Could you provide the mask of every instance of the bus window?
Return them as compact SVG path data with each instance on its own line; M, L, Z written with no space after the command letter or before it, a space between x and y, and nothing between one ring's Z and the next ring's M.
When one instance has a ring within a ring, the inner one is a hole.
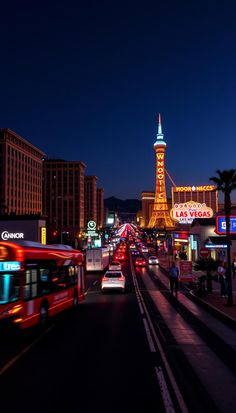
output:
M25 272L25 276L24 295L24 299L27 300L37 296L37 286L38 288L37 279L37 269L35 268L33 269L27 269Z
M20 290L19 285L19 279L20 278L15 275L11 274L1 274L0 277L0 304L4 304L16 301L19 299Z
M64 267L63 267L59 269L57 275L58 273L58 277L57 286L58 290L60 290L66 288L67 284L67 273L68 269Z
M39 271L39 279L40 295L44 295L48 294L53 290L52 285L50 274L50 270L47 268L40 268Z
M77 284L78 273L77 266L70 266L69 268L68 266L67 273L66 282L67 286L72 286Z

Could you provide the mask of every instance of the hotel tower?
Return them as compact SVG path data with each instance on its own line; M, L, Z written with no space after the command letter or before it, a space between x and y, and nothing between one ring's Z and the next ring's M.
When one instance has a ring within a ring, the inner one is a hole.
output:
M158 122L158 130L156 142L154 143L154 147L156 154L156 186L154 204L150 220L148 224L148 228L155 228L163 230L171 230L175 228L170 216L167 201L165 179L165 157L166 143L164 140L164 136L162 133L161 117L159 113Z

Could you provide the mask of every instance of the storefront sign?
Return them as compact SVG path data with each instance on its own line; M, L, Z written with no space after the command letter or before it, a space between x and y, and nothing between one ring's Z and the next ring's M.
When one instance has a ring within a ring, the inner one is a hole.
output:
M192 223L194 219L199 218L209 218L213 216L213 210L204 203L203 204L194 202L195 201L189 201L185 203L175 204L171 211L170 210L171 217L175 220L179 221L179 223L184 223L188 224Z
M9 240L20 239L24 239L24 233L14 232L3 231L0 236L2 240L6 241Z
M41 227L41 244L46 245L46 227Z
M193 281L192 266L192 261L182 260L184 261L179 261L180 277L180 281L185 282L191 282Z
M20 243L23 240L38 242L42 242L42 235L44 240L44 236L41 232L46 230L46 219L36 219L30 216L28 217L19 217L19 219L13 216L9 216L9 219L4 219L0 220L0 241L7 241L16 243Z
M204 185L202 186L184 186L174 187L174 191L179 192L191 192L208 191L212 191L216 190L216 186L212 185Z
M98 233L96 231L96 222L92 220L90 220L87 225L87 229L86 236L89 237L94 237L98 236Z
M225 216L217 216L216 219L216 233L220 234L218 235L226 234L226 220ZM236 216L232 216L231 214L230 219L230 234L236 234Z

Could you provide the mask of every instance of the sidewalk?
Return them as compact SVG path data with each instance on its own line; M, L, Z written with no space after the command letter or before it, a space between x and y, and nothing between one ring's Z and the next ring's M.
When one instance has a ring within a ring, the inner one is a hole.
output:
M222 318L229 321L229 323L236 326L236 279L234 278L232 279L233 299L233 306L229 306L227 303L227 298L220 297L220 284L214 281L212 282L213 290L211 294L207 293L208 292L204 293L200 296L193 293L195 299L200 303L206 306L213 311L217 311Z
M233 306L229 306L227 303L227 297L223 299L220 295L220 285L218 282L212 281L212 290L213 288L212 294L204 293L200 296L192 291L191 293L194 298L198 303L203 305L207 308L214 313L218 312L217 313L220 318L232 325L236 328L236 278L232 278L233 302ZM162 269L167 273L170 266L170 259L163 256L159 258L159 264ZM193 271L194 276L198 277L201 275L205 275L204 273Z

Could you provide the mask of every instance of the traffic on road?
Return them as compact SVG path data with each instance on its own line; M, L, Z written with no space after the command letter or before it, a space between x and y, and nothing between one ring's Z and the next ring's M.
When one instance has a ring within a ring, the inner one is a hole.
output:
M28 329L8 332L2 329L0 333L0 359L1 401L2 405L9 405L9 388L14 395L11 399L11 412L19 407L19 401L22 400L24 412L61 411L67 409L85 410L91 413L96 412L144 411L149 413L156 412L225 412L229 413L236 411L236 372L235 353L236 331L216 318L193 301L189 285L182 283L179 289L178 298L171 296L168 275L160 266L158 257L138 243L134 232L128 231L125 238L120 236L114 249L109 251L108 265L101 271L85 271L84 300L77 306L72 306L47 319L45 325L35 325ZM132 254L133 249L139 252L139 258ZM137 259L143 260L144 265L137 265ZM117 253L122 254L122 259L118 260Z

